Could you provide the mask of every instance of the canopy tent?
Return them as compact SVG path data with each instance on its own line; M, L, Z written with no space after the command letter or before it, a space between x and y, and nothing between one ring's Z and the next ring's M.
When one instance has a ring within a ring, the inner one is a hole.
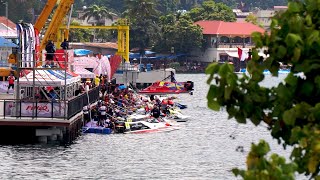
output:
M31 72L25 76L20 78L19 79L19 85L22 86L32 86L33 84L33 78L35 79L34 82L35 86L62 86L74 83L79 82L81 78L80 77L79 75L77 76L72 75L67 73L67 75L66 80L64 74L61 74L64 72L60 72L55 70L35 70L35 76L33 76L33 72Z
M0 47L17 47L19 46L15 44L2 37L0 37Z
M85 49L74 49L74 54L77 56L85 56L90 54L91 52L92 54L92 51Z
M140 58L140 53L131 53L130 51L129 56L130 60L132 58L138 58L136 59ZM157 52L149 51L148 50L144 52L144 55L149 55L154 54Z
M93 72L97 75L106 75L108 76L108 80L110 80L111 76L111 68L110 63L107 57L106 56L102 56L101 59L97 59L97 65L94 69Z
M79 66L85 68L92 68L96 67L97 62L96 64L96 62L97 58L95 57L74 57L74 60L73 65L75 66Z
M83 78L91 78L89 79L95 78L95 74L84 68L79 66L76 66L75 69L75 73L80 75L82 79Z

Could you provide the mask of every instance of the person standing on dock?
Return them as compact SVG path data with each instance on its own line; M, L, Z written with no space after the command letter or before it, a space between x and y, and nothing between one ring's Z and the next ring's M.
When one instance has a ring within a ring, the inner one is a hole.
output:
M48 42L48 43L45 48L46 52L47 52L46 57L47 63L45 63L50 65L53 64L54 56L54 54L56 50L56 48L54 44L50 39Z
M104 125L104 121L107 119L106 116L106 111L107 109L104 102L102 102L102 104L100 108L98 109L100 114L99 121L98 122L98 126L103 126Z
M84 106L83 109L83 121L86 123L90 121L89 107L88 106Z
M10 88L11 86L14 91L14 86L15 76L14 78L13 74L11 74L8 76L8 80L9 86L8 87L7 93L8 95L9 91Z
M68 43L67 39L63 39L65 40L61 43L60 47L65 50L68 50L69 48L69 41Z

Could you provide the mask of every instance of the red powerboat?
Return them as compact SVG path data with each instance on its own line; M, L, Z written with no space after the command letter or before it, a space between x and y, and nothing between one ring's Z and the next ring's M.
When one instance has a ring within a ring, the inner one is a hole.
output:
M182 82L171 82L161 81L157 81L150 86L144 89L139 91L140 94L159 95L157 94L175 94L186 93L190 93L193 89L193 83L192 81Z

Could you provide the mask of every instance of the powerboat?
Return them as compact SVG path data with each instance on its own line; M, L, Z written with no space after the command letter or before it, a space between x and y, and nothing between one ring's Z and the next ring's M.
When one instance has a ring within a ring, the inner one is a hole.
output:
M190 117L191 116L184 115L177 109L169 109L170 114L165 118L176 120L174 121L178 122L186 122Z
M179 127L168 121L163 121L153 118L155 119L150 119L147 121L126 122L125 123L125 129L124 133L137 134L143 133L160 132L164 132L171 131L179 129Z
M176 94L185 93L189 93L193 91L193 85L194 85L192 81L182 82L171 82L161 81L157 81L150 86L144 89L139 91L138 93L143 94L153 95L166 94Z

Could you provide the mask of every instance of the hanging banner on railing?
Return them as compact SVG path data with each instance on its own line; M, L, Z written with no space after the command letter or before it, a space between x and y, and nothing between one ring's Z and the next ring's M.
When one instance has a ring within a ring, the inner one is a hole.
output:
M65 109L64 103L28 103L22 102L21 104L21 111L20 108L15 108L20 106L20 104L19 103L15 104L14 102L6 102L5 105L6 106L5 111L5 115L8 116L19 116L20 112L21 112L21 117L51 117L55 118L60 117L64 117L65 115Z

